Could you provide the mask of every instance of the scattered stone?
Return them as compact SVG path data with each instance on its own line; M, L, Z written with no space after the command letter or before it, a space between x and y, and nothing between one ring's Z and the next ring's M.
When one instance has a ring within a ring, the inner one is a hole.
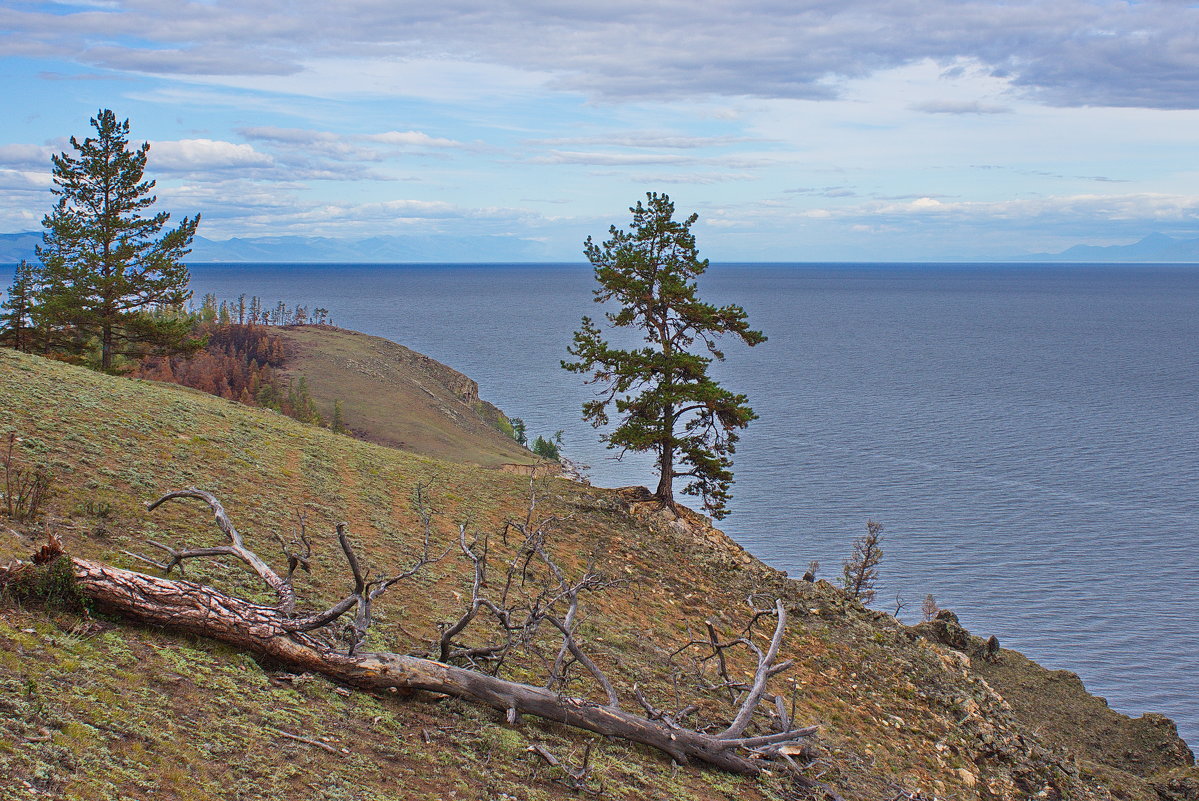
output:
M998 660L1000 649L999 641L995 635L991 635L986 642L984 655L984 659L990 662L994 662Z
M952 612L944 611L933 621L920 623L909 627L909 631L930 641L946 645L956 650L966 651L970 644L970 633L958 624L956 616Z

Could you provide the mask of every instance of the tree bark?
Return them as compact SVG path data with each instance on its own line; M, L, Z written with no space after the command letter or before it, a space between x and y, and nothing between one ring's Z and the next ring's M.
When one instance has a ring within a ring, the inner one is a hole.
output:
M674 470L674 441L661 442L658 463L660 477L655 496L660 503L673 509L674 503L673 482L675 477ZM673 437L673 410L668 407L664 417L667 436Z
M749 758L739 751L776 741L801 739L816 732L812 727L762 737L731 739L675 727L606 705L423 658L387 652L347 654L334 650L309 634L295 630L296 620L277 608L253 603L193 582L152 576L65 555L58 557L70 560L79 593L104 609L146 623L212 638L272 659L294 670L316 672L360 689L376 691L430 691L473 701L507 712L511 720L518 713L529 714L593 732L641 743L664 752L681 764L694 759L737 774L757 775L763 760Z

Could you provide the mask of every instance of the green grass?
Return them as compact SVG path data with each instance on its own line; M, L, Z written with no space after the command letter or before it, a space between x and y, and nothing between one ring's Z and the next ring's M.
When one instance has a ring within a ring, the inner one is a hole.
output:
M326 418L331 418L334 402L341 399L347 426L364 439L441 459L491 467L507 464L533 464L537 459L511 438L511 426L496 408L478 400L474 381L445 366L390 341L356 332L321 326L278 329L292 350L286 366L287 375L306 378L311 394Z
M513 728L497 713L451 699L343 694L319 676L279 680L244 654L216 643L59 608L43 608L10 593L0 600L0 801L51 797L73 799L561 799L572 795L524 750L536 741L566 759L594 740L593 761L607 799L802 799L779 774L755 781L694 767L675 768L657 751L597 738L525 717ZM35 525L0 527L0 564L30 555L48 530L61 535L70 553L138 570L145 567L123 551L144 551L146 539L198 546L219 542L209 511L188 501L147 513L143 505L168 490L195 484L220 496L252 549L279 565L276 532L287 538L303 509L314 545L313 571L297 584L303 607L318 608L341 596L349 581L332 529L342 519L367 562L382 572L410 563L419 547L419 525L408 499L417 483L431 486L438 550L451 545L459 521L496 533L507 519L524 518L529 479L367 443L259 410L168 386L106 376L0 349L0 432L22 436L21 459L53 468L58 478L46 515ZM924 641L912 641L886 616L861 609L830 587L786 580L710 529L680 530L610 491L542 478L539 512L560 516L550 543L564 569L577 572L595 554L603 571L629 584L590 599L582 622L591 654L623 690L626 706L634 682L661 706L683 706L693 695L676 693L670 654L713 619L724 637L736 635L750 590L782 593L793 612L784 651L796 664L774 684L789 699L794 681L798 721L821 723L822 770L851 798L893 798L896 786L970 799L957 769L975 762L999 788L1016 776L1045 777L1069 758L1051 756L989 690ZM418 652L469 591L468 563L453 554L382 598L370 646ZM188 578L269 603L271 597L253 576L236 564L193 563ZM528 654L514 659L507 676L544 682L543 662ZM730 705L716 692L699 692L703 717L726 721ZM351 753L337 755L279 736L278 730L324 740ZM987 729L963 719L964 698L985 709ZM599 698L595 686L582 681L578 692ZM1154 798L1133 785L1125 798ZM750 661L737 659L732 668L744 674Z

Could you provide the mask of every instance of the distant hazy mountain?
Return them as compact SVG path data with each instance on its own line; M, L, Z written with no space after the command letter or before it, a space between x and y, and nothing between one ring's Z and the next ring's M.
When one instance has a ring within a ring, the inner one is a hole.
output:
M363 239L293 236L268 236L219 240L196 237L187 262L192 263L231 262L315 262L330 263L477 262L552 261L554 256L541 243L515 237L430 235L426 236L376 236ZM1058 253L1041 253L1009 257L1009 261L1038 262L1058 261L1085 262L1199 262L1199 239L1178 239L1154 232L1134 244L1109 246L1077 245ZM0 234L0 264L35 258L35 246L41 243L41 232L25 232L13 234Z
M219 262L352 262L375 263L408 262L491 262L545 260L546 255L541 243L514 237L490 236L457 237L447 236L377 236L359 240L320 237L282 236L239 238L219 241L197 236L187 262L192 263ZM0 264L35 258L34 247L42 242L40 231L0 235Z
M42 236L40 232L24 232L13 234L0 234L0 263L15 263L25 259L32 261L35 257L35 246L41 244Z
M543 257L540 243L513 237L489 236L460 237L442 236L377 236L359 240L319 237L289 236L239 238L217 241L196 236L188 262L353 262L378 263L403 262L480 262L537 260Z
M1059 253L1043 253L1017 257L1012 260L1025 261L1117 262L1199 262L1199 239L1176 239L1160 233L1154 233L1133 244L1108 246L1077 245Z

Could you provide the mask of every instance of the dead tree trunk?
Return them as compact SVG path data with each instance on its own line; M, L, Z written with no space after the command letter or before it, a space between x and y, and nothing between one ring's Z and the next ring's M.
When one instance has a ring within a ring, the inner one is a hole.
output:
M527 577L529 561L538 556L553 577L527 610L524 624L513 624L512 608L482 596L487 546L468 542L462 529L459 546L475 565L475 585L469 618L484 604L500 618L510 648L514 630L530 633L546 620L562 633L563 643L551 672L551 686L560 680L563 661L568 652L592 674L607 695L603 703L419 656L360 650L371 622L371 603L389 588L438 557L430 557L431 521L419 487L414 497L424 528L423 551L409 570L372 579L351 548L345 524L337 525L337 540L348 561L354 581L353 592L323 612L296 615L292 579L297 566L306 568L310 547L302 525L290 544L278 538L290 562L286 576L281 576L247 547L217 498L197 488L175 491L147 506L151 509L169 499L192 498L206 502L229 544L209 548L179 549L154 543L171 557L164 564L138 556L167 572L191 558L232 555L249 565L279 598L275 606L252 602L195 582L144 574L66 555L55 538L34 557L35 566L67 559L77 593L101 608L138 621L219 640L297 670L318 673L362 690L399 692L428 691L477 702L504 712L513 724L520 714L529 714L585 730L651 746L684 764L694 760L739 774L756 775L765 762L794 770L800 783L810 784L789 756L816 728L795 728L784 714L779 732L746 737L746 730L764 697L767 681L790 664L775 662L788 618L782 602L774 601L770 609L756 609L752 623L763 617L776 617L775 631L765 651L754 644L749 634L730 643L711 645L723 661L723 651L738 644L756 654L759 665L730 726L716 734L690 729L678 723L685 715L659 713L633 688L648 717L621 710L616 691L597 666L582 651L572 631L580 592L604 585L599 575L588 570L581 580L569 581L544 548L544 526L531 526L533 502L526 524L514 526L526 536L509 568L507 586ZM317 631L354 610L349 647L344 652L325 640ZM16 582L34 566L21 563L0 568L0 587ZM466 619L450 626L439 644L443 658L455 635L470 622ZM569 605L561 620L551 610L561 602ZM464 651L476 655L489 652L487 648Z
M430 691L477 702L508 713L529 714L598 733L645 744L663 751L682 764L694 759L735 773L753 775L759 772L760 762L738 754L741 749L800 739L816 732L814 728L799 729L766 737L730 739L679 729L604 705L423 658L385 652L348 655L330 648L309 635L292 630L293 621L277 609L250 602L193 582L152 576L81 559L70 558L79 593L105 609L142 622L212 638L273 659L295 670L316 672L360 689L376 691Z

